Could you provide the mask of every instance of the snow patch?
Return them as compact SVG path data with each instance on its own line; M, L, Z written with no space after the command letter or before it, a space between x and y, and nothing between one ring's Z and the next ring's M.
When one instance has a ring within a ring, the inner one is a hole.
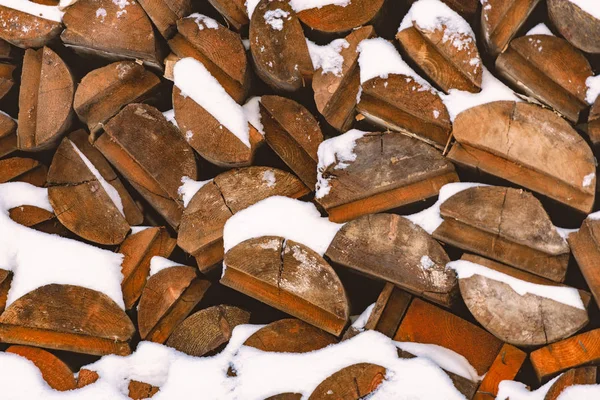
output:
M585 12L597 19L600 19L600 5L597 0L568 0L580 8Z
M322 74L332 73L336 76L341 77L344 59L341 54L342 50L350 46L347 40L343 39L336 39L329 43L328 45L320 46L311 41L306 39L314 70L322 69Z
M333 5L343 7L345 7L351 3L351 0L290 0L290 4L294 11L298 12L309 9L321 8L329 5Z
M96 11L96 18L101 18L102 22L104 22L104 20L107 15L107 13L105 9L103 8L98 8Z
M181 266L181 264L160 256L152 256L150 263L150 268L149 275L151 276L155 274L164 269L176 266Z
M217 21L209 17L202 14L197 13L193 13L185 18L194 19L197 25L199 30L204 30L205 28L210 29L215 29L215 30L219 28L219 25Z
M544 400L551 387L561 375L557 376L535 391L530 391L525 384L519 382L506 380L499 382L499 388L496 400Z
M165 117L167 121L171 123L178 128L178 126L177 122L175 118L175 114L174 109L173 109L163 112L163 116Z
M587 91L586 92L586 100L591 106L595 102L597 98L600 94L600 75L589 77L586 80Z
M264 136L264 127L261 121L260 105L261 97L257 96L254 96L247 101L243 106L243 110L247 119L252 126L260 133Z
M600 398L600 385L594 385L591 384L587 385L576 385L570 386L564 389L560 394L557 400L576 400Z
M377 303L373 303L367 307L354 321L352 324L352 327L360 331L364 331L366 325L369 319L376 304Z
M185 176L181 178L182 185L178 189L178 195L182 200L185 208L189 203L194 196L203 186L212 181L213 180L201 181L197 181L190 178L190 177Z
M427 270L432 267L435 266L435 262L427 255L425 255L421 257L420 261L420 265L422 269Z
M152 226L132 226L131 229L131 235L136 234L145 230L149 228L152 228Z
M262 178L263 183L266 184L267 187L272 188L276 186L276 178L274 173L272 170L268 170L263 173Z
M591 185L595 178L595 173L590 173L583 178L582 185L584 187L588 187Z
M275 30L281 31L283 30L284 18L289 17L290 13L280 9L273 10L268 10L264 15L264 19L267 24L271 26L271 28Z
M539 23L531 29L526 33L526 36L537 35L541 35L554 36L554 35L551 31L547 26L547 25L543 23Z

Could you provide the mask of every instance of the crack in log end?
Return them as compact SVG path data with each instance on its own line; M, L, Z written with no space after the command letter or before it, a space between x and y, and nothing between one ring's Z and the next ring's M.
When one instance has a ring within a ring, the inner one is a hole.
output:
M229 205L221 189L214 179L211 181L215 186L219 193L223 201L223 203L227 208L231 214L232 215L234 215L235 214Z
M283 239L281 243L280 242L281 250L279 255L280 257L280 263L279 267L277 283L278 293L281 294L281 285L280 285L282 277L284 266L284 255L287 249L287 239Z

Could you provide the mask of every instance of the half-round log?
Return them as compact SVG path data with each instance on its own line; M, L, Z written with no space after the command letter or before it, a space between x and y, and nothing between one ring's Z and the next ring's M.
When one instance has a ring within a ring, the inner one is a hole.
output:
M309 27L310 29L326 33L343 33L362 26L367 25L378 16L384 4L384 0L351 0L346 6L332 5L328 5L318 8L314 8L303 10L298 13L298 17L302 23Z
M596 18L582 9L573 2L566 0L548 0L547 3L549 16L554 25L563 37L576 47L588 53L592 53L596 54L600 53L600 21Z
M284 319L272 323L258 330L245 341L244 345L268 352L301 353L305 353L321 349L337 342L336 337L303 321L295 319Z
M15 181L26 182L38 187L43 187L46 183L48 169L45 165L34 159L18 157L13 157L1 160L0 161L0 183Z
M588 367L583 367L572 369L562 374L552 385L543 400L557 400L565 389L571 386L578 385L592 385L596 384L597 366L586 366Z
M0 31L0 38L10 43L15 46L26 49L43 47L58 36L61 32L63 28L62 23L43 18L1 5L0 6L0 26L4 27Z
M246 5L246 0L208 0L211 5L231 24L236 31L240 31L242 27L246 26L249 22Z
M164 38L168 39L173 36L176 30L176 25L179 20L193 11L193 0L138 0L140 4L148 15L159 32Z
M64 391L76 389L76 382L74 374L68 366L61 360L53 354L45 350L28 346L13 345L6 349L6 352L16 354L30 360L40 371L43 378L50 387L59 391Z
M329 399L327 398L346 400L359 400L364 398L376 390L385 378L386 372L385 368L375 364L363 363L359 363L344 368L330 376L320 383L310 396L309 400Z

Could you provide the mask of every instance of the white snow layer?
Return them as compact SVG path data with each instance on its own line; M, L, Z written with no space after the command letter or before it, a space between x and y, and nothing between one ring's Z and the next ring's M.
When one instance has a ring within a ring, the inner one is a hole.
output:
M224 251L226 252L245 240L266 236L279 236L305 245L321 255L323 255L337 232L344 225L331 222L326 217L322 217L314 204L281 196L272 196L256 203L245 209L240 211L227 220L223 231Z
M205 15L198 13L193 13L185 18L194 19L197 25L199 30L210 29L218 29L219 25L217 21Z
M167 119L167 121L171 123L175 126L178 127L178 126L177 122L175 118L175 114L174 109L173 109L163 112L163 116Z
M260 133L264 136L264 127L261 121L260 104L261 96L254 96L247 101L243 106L243 110L249 123Z
M354 321L352 324L352 327L360 331L363 331L370 317L374 307L375 307L376 303L373 303L367 307Z
M330 5L334 5L338 6L345 7L351 3L351 0L290 0L290 4L294 11L298 12L309 9L320 8Z
M568 0L577 6L590 15L597 19L600 19L600 3L596 0Z
M64 12L60 10L59 6L53 6L38 4L28 0L0 0L0 5L9 8L41 18L56 22L61 23Z
M159 256L153 256L150 261L150 268L149 275L151 276L166 268L177 266L181 266L182 264L173 261L163 257Z
M554 378L538 389L534 391L529 391L525 384L519 382L506 380L500 382L496 400L544 400L551 387L560 376Z
M526 33L526 36L535 35L543 35L554 36L554 35L548 27L543 23L539 23L531 29Z
M185 176L181 178L182 185L178 189L178 194L182 200L185 208L189 203L194 196L203 186L212 181L213 180L201 181L197 181L190 178L190 177Z
M332 73L336 76L341 76L344 60L341 54L342 50L350 46L347 40L343 39L335 39L327 45L321 46L316 44L310 40L306 39L314 70L322 69L322 74Z
M586 94L586 101L591 105L593 104L600 93L600 75L589 77L586 80L587 91Z
M76 3L79 0L60 0L59 5L58 4L59 9L63 10L68 7Z
M245 4L249 20L251 20L253 14L256 7L260 1L261 0L246 0Z
M563 392L562 391L557 400L573 400L592 399L596 399L600 398L600 385L575 385L565 388Z
M191 57L187 57L180 60L175 64L173 72L174 76L174 83L181 91L181 95L185 97L189 96L198 104L208 112L248 147L250 148L248 120L242 107L230 97L222 86L209 72L202 63Z
M280 31L284 30L283 29L284 19L288 19L290 13L280 9L273 10L269 10L265 12L264 17L265 22L270 25L272 29Z
M131 235L141 232L149 228L152 228L152 226L132 226L131 229Z

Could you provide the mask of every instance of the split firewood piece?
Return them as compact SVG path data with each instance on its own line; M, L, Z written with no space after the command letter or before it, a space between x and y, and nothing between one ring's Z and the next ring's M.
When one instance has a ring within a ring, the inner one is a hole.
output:
M586 367L576 368L568 371L561 375L552 385L543 400L557 400L565 389L571 386L578 385L596 385L597 367L595 366L588 366Z
M299 353L305 353L321 349L337 342L336 337L303 321L295 319L284 319L272 323L258 330L245 341L244 345L268 352Z
M588 124L587 128L588 134L594 148L598 148L600 145L600 95L591 107L590 112L588 118Z
M0 158L10 154L17 150L17 122L8 115L0 111Z
M20 206L9 210L9 217L14 221L22 225L43 232L59 235L65 237L73 237L74 235L58 221L55 214L44 209L33 206Z
M8 294L11 284L13 275L11 271L5 270L0 268L0 315L4 311L6 304Z
M356 114L357 97L360 87L360 76L357 47L362 40L376 36L373 26L366 26L352 31L345 39L348 46L342 46L339 55L344 59L340 71L326 71L320 68L313 74L312 86L314 93L314 98L317 108L320 113L330 125L339 131L344 132L351 128Z
M140 4L153 22L159 32L164 38L168 39L172 37L176 30L176 25L179 20L193 11L193 0L138 0Z
M404 316L413 297L411 294L397 287L394 284L387 282L382 290L373 308L364 329L375 330L391 338L395 335L401 321Z
M575 2L568 0L548 0L547 4L549 17L562 36L576 47L585 52L597 54L600 53L600 14L594 2Z
M229 24L231 24L236 31L240 31L242 27L246 26L249 22L245 0L208 0L211 5L226 19Z
M224 267L221 283L307 322L327 332L339 336L347 323L349 315L349 306L344 287L333 269L318 253L299 243L279 237L265 236L244 241L231 249L225 254Z
M30 49L26 50L23 62L19 100L18 131L17 133L19 150L34 151L45 150L57 144L61 137L69 128L72 121L72 107L75 88L73 77L68 67L60 57L48 47L37 50Z
M496 60L496 67L500 74L525 93L558 111L573 123L577 123L581 112L588 107L586 100L586 78L593 76L593 72L587 59L581 52L572 46L564 39L548 35L527 35L511 41L507 48Z
M60 222L71 231L84 239L97 243L108 245L120 244L124 240L130 229L130 225L140 224L143 220L143 216L110 165L98 150L89 143L87 133L79 129L63 139L55 154L48 173L48 194L49 200Z
M443 0L448 6L458 13L465 19L468 21L471 21L477 12L479 5L479 0Z
M193 197L184 211L180 226L177 244L185 251L196 258L198 268L204 273L208 272L214 268L219 261L223 259L224 252L223 245L223 229L226 222L231 216L240 211L259 201L275 195L297 198L304 196L310 192L302 182L292 174L270 167L253 167L231 170L219 175L202 187Z
M600 241L600 223L595 213L589 216L584 221L580 229L576 232L569 234L568 241L576 261L592 293L597 304L600 304L600 271L598 271L598 263L600 259L600 248L598 244Z
M353 0L344 5L331 4L320 7L306 8L319 3L313 2L308 2L292 1L295 10L298 14L300 21L312 30L327 33L343 33L370 23L379 15L383 7L384 0Z
M308 400L331 399L356 400L363 399L378 388L385 378L386 372L386 368L375 364L365 363L358 363L342 369L327 378L317 386L310 396Z
M170 237L169 234L164 227L149 227L126 238L121 245L118 252L124 255L122 266L123 280L121 285L126 309L131 309L140 297L147 280L150 269L151 260L154 256L158 256L166 258L170 256L176 244L176 240Z
M29 345L37 347L95 355L117 354L126 356L131 351L128 343L135 331L133 324L125 313L114 301L104 294L93 290L78 286L51 284L36 289L13 302L0 316L0 341L7 343Z
M153 397L159 390L159 388L146 383L141 382L133 380L131 380L128 386L128 395L131 399L136 400L141 400Z
M154 32L152 24L146 13L137 1L133 0L125 1L99 0L79 0L67 9L63 17L65 28L61 35L63 43L77 52L83 54L92 54L111 59L139 59L147 65L159 70L163 70L161 49Z
M512 188L489 186L468 188L452 196L441 205L440 210L443 222L433 233L433 237L443 242L487 257L552 280L561 283L565 277L570 251L567 242L560 236L540 202L529 192Z
M540 0L482 0L481 25L484 43L489 53L494 57L504 51L506 47L526 20Z
M53 354L45 350L28 346L13 345L6 349L6 352L16 354L25 358L33 362L40 371L43 378L50 387L56 390L61 391L71 390L76 388L76 382L74 374L68 366L61 360Z
M180 58L192 57L201 62L210 73L236 102L243 103L247 95L250 85L251 70L240 35L226 28L213 19L201 14L196 13L177 21L177 34L168 42L172 52Z
M435 149L419 140L397 133L377 133L352 130L342 135L325 141L319 147L318 181L315 199L327 210L331 221L342 222L354 219L362 215L384 211L426 199L437 195L441 186L459 180L452 164ZM371 171L375 170L379 172L375 177Z
M483 70L481 58L477 49L475 36L469 24L459 15L442 2L433 6L431 2L425 1L416 1L402 21L396 37L410 58L422 69L424 73L444 91L448 93L451 88L476 93L481 90Z
M584 365L592 364L600 362L600 329L596 329L549 345L534 351L530 354L530 359L538 379L542 382L566 370Z
M535 105L508 101L498 101L471 108L460 113L454 121L453 135L457 142L452 147L448 155L450 159L460 164L478 169L537 192L584 213L589 213L593 207L595 196L595 161L592 151L584 140L568 123L553 112Z
M120 61L92 71L85 76L79 84L74 99L74 109L80 120L86 124L93 135L102 129L104 124L121 110L125 105L135 102L141 102L153 93L160 83L160 78L137 63L130 61Z
M250 313L237 307L226 305L220 305L207 308L199 311L191 315L176 327L166 343L169 346L189 355L199 357L216 350L230 340L233 330L237 325L248 324L250 317Z
M495 400L498 393L500 381L508 380L513 380L521 368L528 354L513 346L508 344L504 344L485 376L481 382L473 400Z
M454 273L445 267L450 259L440 244L436 241L422 228L403 217L393 214L369 214L345 224L337 233L325 254L331 261L378 279L392 283L410 292L448 307L457 293L457 281Z
M172 227L177 228L183 211L183 204L179 198L178 191L183 177L197 180L197 167L193 152L174 125L167 121L163 114L153 107L142 104L129 104L114 117L104 127L105 132L93 143L112 164L145 199L159 212Z
M26 182L39 187L45 187L48 170L48 168L43 164L34 159L18 157L12 157L0 161L0 183L15 181Z
M305 37L299 19L287 0L261 0L256 7L251 17L249 31L250 49L257 74L263 81L276 90L292 92L310 84L314 70ZM356 0L358 4L363 0ZM372 0L367 0L368 4Z
M260 100L261 120L265 134L266 142L275 152L309 188L315 188L318 157L317 153L319 145L323 140L323 135L316 119L304 106L292 100L278 96L262 96Z
M0 31L0 38L20 48L36 48L43 47L58 36L61 32L63 27L61 22L62 12L56 7L37 4L32 1L23 1L14 8L4 5L0 5L0 26L4 27ZM4 2L4 4L8 4L11 2Z
M99 379L99 376L97 372L82 368L79 372L77 378L77 388L79 389L94 383Z
M160 343L164 343L171 334L177 325L183 321L200 301L210 286L210 282L197 276L195 268L184 266L175 266L164 269L149 277L143 290L138 307L138 326L141 339Z
M15 69L15 65L4 63L0 63L0 100L9 92L12 87L14 83L13 77L13 73Z

